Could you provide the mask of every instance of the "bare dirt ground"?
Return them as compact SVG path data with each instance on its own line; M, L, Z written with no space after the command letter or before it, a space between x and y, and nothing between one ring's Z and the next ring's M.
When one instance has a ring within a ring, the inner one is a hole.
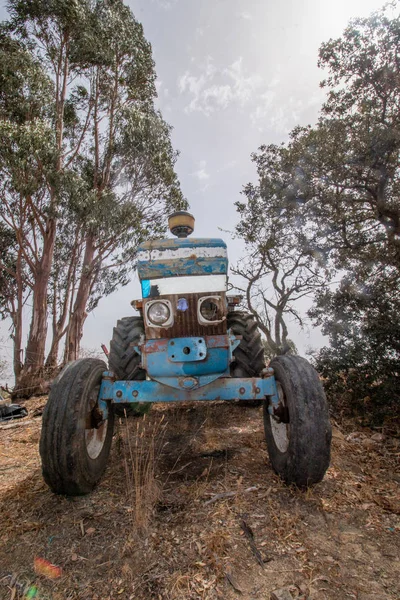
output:
M399 471L400 439L361 428L350 422L334 426L332 462L324 481L305 493L285 486L271 470L263 438L262 410L223 403L166 406L155 405L144 421L119 419L109 465L103 480L92 494L77 499L54 496L42 480L38 447L41 425L40 408L43 398L26 402L30 415L19 426L0 430L0 599L34 598L60 600L153 599L217 599L270 600L272 590L286 588L286 598L325 600L400 600L400 476ZM63 569L56 580L34 572L34 558L40 557Z

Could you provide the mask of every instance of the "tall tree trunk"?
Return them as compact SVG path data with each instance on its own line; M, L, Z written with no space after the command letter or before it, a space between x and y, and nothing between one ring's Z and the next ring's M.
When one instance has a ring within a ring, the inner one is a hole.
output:
M47 337L47 305L48 283L50 275L52 263L56 233L56 223L54 219L49 219L46 232L47 234L44 240L42 256L37 267L36 276L33 288L33 294L32 317L28 339L25 354L25 360L24 365L17 379L14 395L19 396L28 396L43 391L43 375L42 371L44 362L46 337Z
M51 370L56 369L56 368L58 364L59 346L60 340L61 338L56 335L53 335L53 338L51 347L45 363L45 365L46 369Z
M72 245L68 269L65 278L63 277L61 281L61 287L58 276L55 277L53 285L52 318L52 340L50 350L45 363L46 368L51 369L55 369L58 364L58 360L60 341L67 332L67 328L66 324L68 315L73 313L69 310L70 304L72 307L76 277L76 273L78 264L81 245L80 228L77 228L73 245Z
M13 326L14 329L12 337L13 341L13 367L15 379L16 381L20 374L22 368L23 362L21 343L22 343L22 322L23 300L23 289L22 262L21 251L19 250L17 258L15 278L16 280L17 288L16 301L14 305L14 298L13 303L14 308L12 316Z
M48 313L47 306L48 286L53 260L56 235L56 219L51 217L47 220L45 233L43 237L43 246L42 255L35 270L35 279L33 287L33 297L32 316L28 340L25 353L25 361L14 390L14 396L29 396L44 391L43 371L45 356L45 348L47 333L47 321ZM69 47L69 34L65 32L60 49L59 60L59 68L56 74L56 121L55 125L57 156L55 167L56 172L61 172L63 165L63 149L64 115L69 69L68 51ZM54 208L56 201L56 192L51 190L50 209Z
M93 263L95 255L95 250L94 235L88 234L86 238L84 259L77 293L68 327L64 360L67 362L75 360L79 357L80 343L83 333L83 326L87 316L86 309L87 304L93 284Z

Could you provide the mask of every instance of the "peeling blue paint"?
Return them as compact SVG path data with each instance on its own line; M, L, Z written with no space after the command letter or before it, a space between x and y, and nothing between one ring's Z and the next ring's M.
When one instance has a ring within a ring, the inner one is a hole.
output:
M208 336L204 338L192 337L167 339L147 340L141 347L142 363L143 367L151 378L171 387L181 389L180 379L186 377L197 379L197 388L206 385L217 378L229 375L229 365L232 359L233 352L240 342L230 331L228 335ZM188 354L185 350L189 349Z
M99 396L99 405L102 411L107 412L107 399L114 403L129 403L133 401L140 402L206 401L221 400L229 401L239 400L262 400L269 397L271 403L277 397L276 380L273 376L266 379L256 378L237 378L223 377L200 387L190 390L172 387L167 384L154 381L118 381L114 383L108 379L103 379Z
M140 279L161 278L178 276L224 274L228 273L228 260L221 257L217 258L203 258L189 259L185 258L162 261L158 260L152 261L138 261L137 270Z
M142 288L142 297L145 298L149 297L151 288L151 282L148 280L142 280L141 284Z
M207 349L207 353L206 357L196 357L195 360L184 360L178 361L178 355L174 355L170 347L168 350L146 354L145 349L142 347L142 364L148 375L153 379L157 379L160 377L177 377L186 376L197 377L206 375L217 374L220 376L227 372L229 365L230 352L228 348L215 348Z
M226 244L222 239L216 238L193 238L177 238L146 241L138 246L138 252L142 251L161 250L172 250L180 248L189 248L193 247L208 248L227 248Z

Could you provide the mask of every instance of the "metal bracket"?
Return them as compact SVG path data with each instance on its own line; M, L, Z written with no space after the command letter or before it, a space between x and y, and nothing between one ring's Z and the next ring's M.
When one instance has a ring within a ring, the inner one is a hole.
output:
M177 338L169 340L167 350L168 359L172 362L189 362L206 360L207 352L207 347L204 338L198 338L191 337L187 338Z
M268 411L271 416L275 418L280 419L284 422L283 419L285 416L282 412L282 406L279 399L279 395L274 375L274 371L272 367L267 367L260 373L264 380L268 379L271 383L272 393L268 395L268 399L269 403L268 407Z
M178 389L153 380L127 381L103 381L101 388L99 404L108 400L112 403L151 402L198 401L209 401L222 400L226 401L239 400L263 400L274 395L276 391L275 378L271 377L265 379L257 378L241 378L221 377L201 387L195 387L191 389Z

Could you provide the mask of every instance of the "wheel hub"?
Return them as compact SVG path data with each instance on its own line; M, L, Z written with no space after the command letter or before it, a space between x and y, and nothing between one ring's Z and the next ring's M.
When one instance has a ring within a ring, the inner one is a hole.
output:
M90 458L94 460L99 456L103 448L106 438L108 424L108 420L103 420L101 412L98 407L97 400L99 388L96 388L91 395L89 399L89 412L87 413L85 431L85 438L86 450Z
M289 413L284 392L281 385L277 380L276 384L278 392L279 402L278 406L273 409L274 414L270 415L270 419L272 434L276 445L279 451L283 453L286 452L289 446L289 442L290 424Z

